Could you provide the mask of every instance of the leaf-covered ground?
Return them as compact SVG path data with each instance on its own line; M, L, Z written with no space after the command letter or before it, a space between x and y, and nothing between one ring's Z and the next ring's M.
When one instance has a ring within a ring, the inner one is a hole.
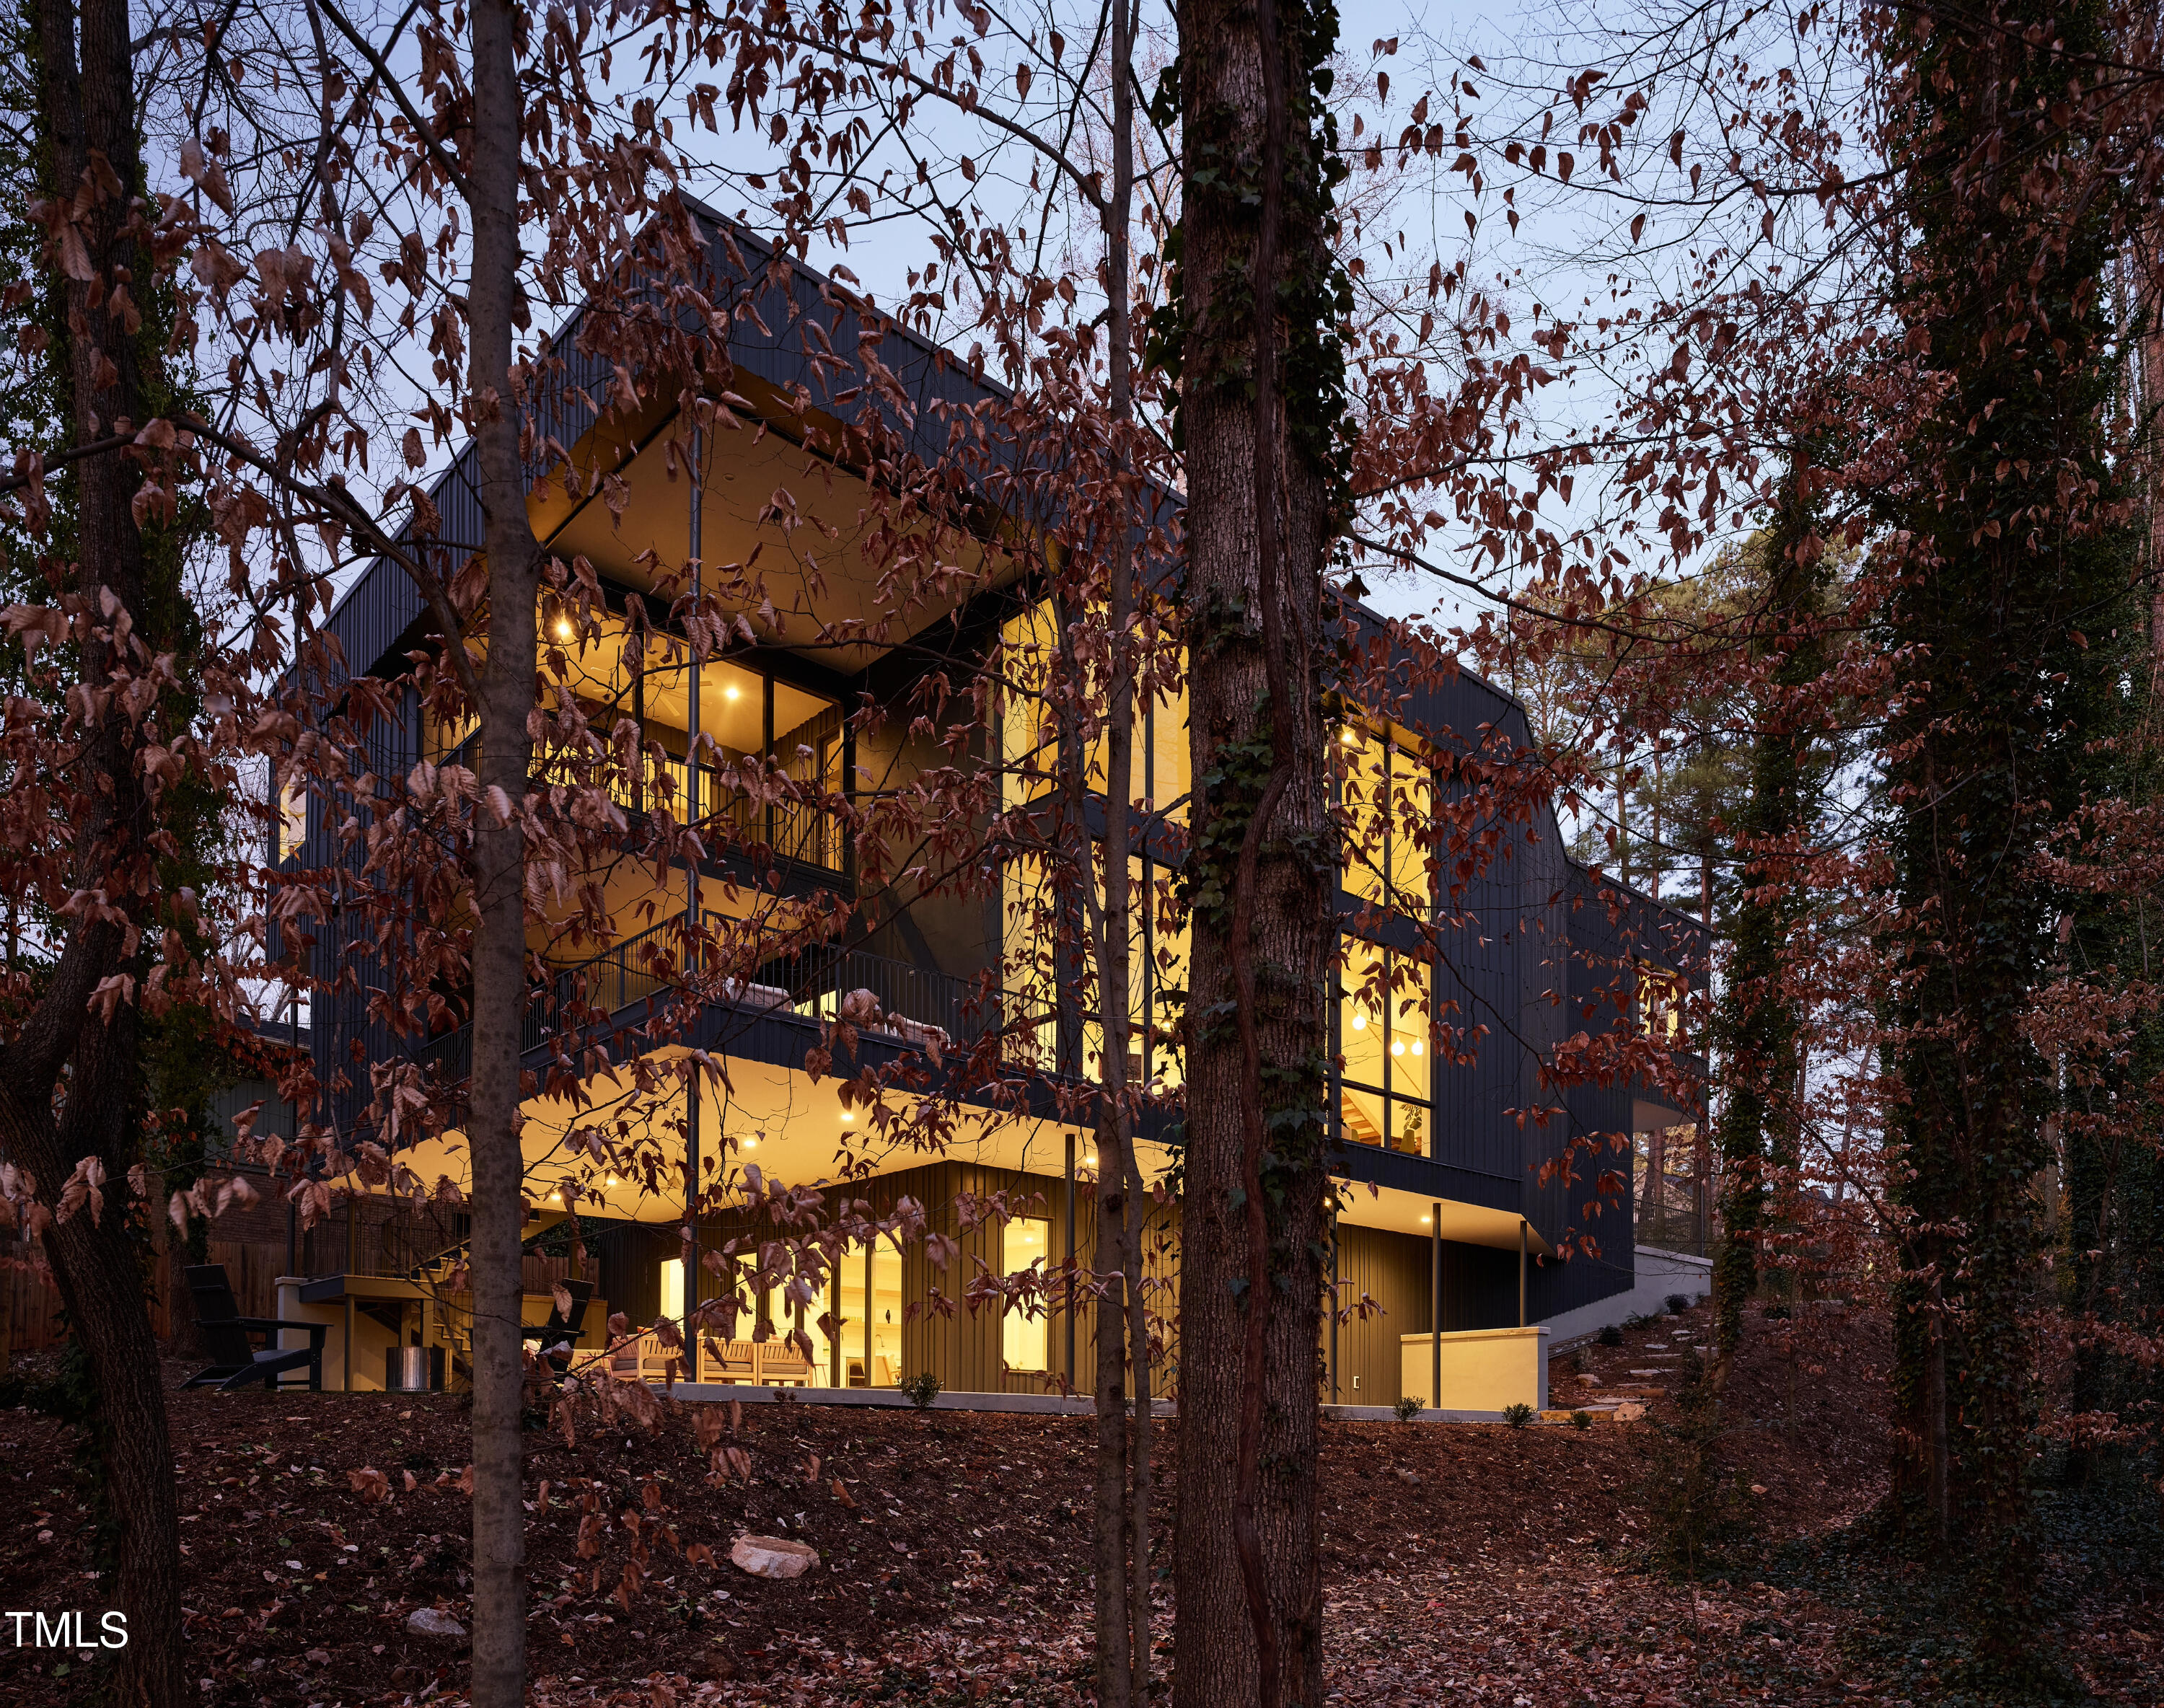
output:
M1331 1699L1364 1705L1460 1702L1526 1708L1660 1704L2014 1701L2011 1689L1978 1684L1955 1601L1893 1569L1850 1527L1878 1496L1883 1459L1883 1324L1836 1309L1756 1322L1726 1408L1719 1487L1701 1493L1693 1546L1678 1551L1676 1493L1687 1458L1675 1400L1704 1313L1652 1323L1554 1373L1559 1409L1626 1393L1647 1396L1647 1420L1573 1426L1326 1424L1322 1473ZM1087 1421L787 1406L711 1411L703 1438L691 1416L531 1437L531 1654L539 1703L1082 1703L1087 1695ZM408 1632L416 1608L468 1616L465 1415L456 1398L171 1395L182 1494L191 1668L207 1708L260 1703L315 1708L456 1700L464 1687L460 1643ZM2036 1701L2164 1702L2164 1597L2148 1511L2115 1511L2109 1491L2050 1506L2040 1679L2019 1694ZM92 1570L96 1490L74 1475L72 1432L47 1415L0 1410L0 1604L9 1609L108 1606ZM68 1653L0 1647L0 1699L59 1705L91 1699L97 1666ZM800 1537L818 1549L820 1565L791 1583L752 1579L727 1563L730 1541L746 1532ZM1160 1561L1170 1513L1173 1443L1161 1450Z

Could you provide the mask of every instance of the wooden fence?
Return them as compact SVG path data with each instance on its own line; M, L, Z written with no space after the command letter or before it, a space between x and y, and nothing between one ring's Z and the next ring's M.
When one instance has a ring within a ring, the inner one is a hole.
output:
M0 1243L0 1367L17 1352L34 1351L54 1345L62 1337L59 1321L60 1298L48 1274L32 1259L34 1246L11 1240Z
M15 1354L48 1348L65 1340L60 1293L35 1254L34 1245L0 1242L0 1367ZM208 1243L205 1261L224 1265L242 1315L268 1318L277 1316L275 1280L286 1266L283 1245L213 1240ZM154 1332L181 1356L195 1351L192 1316L181 1269L188 1259L181 1248L171 1245L158 1253L154 1266L155 1288L149 1305Z

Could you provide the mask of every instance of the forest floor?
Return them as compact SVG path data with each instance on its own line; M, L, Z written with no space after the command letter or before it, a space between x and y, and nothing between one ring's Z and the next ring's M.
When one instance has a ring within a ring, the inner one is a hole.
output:
M2164 1703L2164 1586L2152 1489L2050 1495L2039 1558L2009 1565L2034 1591L2043 1675L2018 1687L1978 1669L1980 1632L1942 1575L1890 1567L1859 1526L1883 1487L1885 1324L1863 1314L1820 1307L1789 1322L1754 1316L1730 1393L1719 1488L1700 1497L1690 1557L1675 1557L1689 1445L1674 1396L1705 1312L1661 1319L1554 1368L1555 1405L1659 1390L1641 1421L1525 1426L1326 1422L1321 1470L1330 1700L1358 1705L1469 1703L1505 1708L1607 1708L1607 1705ZM1089 1420L754 1405L706 1451L685 1408L669 1407L659 1426L530 1437L533 1700L542 1705L1081 1704L1088 1698ZM206 1707L360 1708L460 1699L463 1643L408 1630L418 1608L468 1617L466 1417L456 1397L171 1395L181 1486L189 1669ZM72 1430L30 1408L0 1411L0 1609L102 1609L92 1563L96 1490L74 1475ZM0 1701L54 1707L91 1700L100 1668L74 1653L0 1645ZM801 1538L820 1563L792 1582L754 1579L728 1563L730 1542L745 1532ZM1161 1432L1157 1559L1167 1574L1174 1443ZM1169 1621L1160 1606L1158 1668L1169 1667Z

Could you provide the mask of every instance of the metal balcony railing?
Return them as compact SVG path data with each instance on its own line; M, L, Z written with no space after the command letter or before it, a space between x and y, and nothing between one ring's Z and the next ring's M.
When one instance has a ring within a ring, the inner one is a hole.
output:
M883 1016L937 1027L953 1041L971 1041L997 1023L996 997L980 996L977 983L861 950L819 947L768 963L761 970L760 983L788 990L796 1011L832 1019L838 1016L842 1001L854 991L869 991Z
M843 870L845 842L842 826L814 800L787 798L761 803L708 765L697 766L696 798L689 760L666 754L651 761L646 777L635 780L614 773L608 778L611 797L628 812L643 812L662 805L683 822L705 821L725 828L734 840L768 846L777 858L834 873ZM476 770L480 756L480 733L475 730L443 755L440 763ZM536 773L538 782L569 781L567 767L545 762ZM786 765L782 775L806 788L817 788L818 780L795 775L801 767Z
M870 991L882 1017L871 1028L922 1043L910 1027L935 1027L953 1042L971 1040L996 1022L996 1001L980 999L976 983L858 949L823 946L767 960L752 980L712 981L706 999L747 1009L836 1019L844 1000L859 989ZM522 1026L521 1052L535 1049L585 1020L621 1024L633 1009L659 1006L683 987L681 924L671 919L657 924L553 975L547 984L532 987ZM470 1024L428 1041L421 1059L450 1079L462 1078L470 1069Z

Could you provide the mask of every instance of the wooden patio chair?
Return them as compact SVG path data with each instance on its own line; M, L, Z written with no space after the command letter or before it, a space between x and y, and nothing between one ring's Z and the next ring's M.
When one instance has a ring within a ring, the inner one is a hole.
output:
M756 1348L748 1340L732 1340L720 1343L721 1355L718 1360L702 1348L701 1357L705 1380L727 1385L755 1382L758 1379Z
M182 1388L213 1387L223 1393L259 1384L268 1391L283 1388L286 1374L305 1369L307 1390L321 1392L323 1352L328 1324L240 1316L223 1265L187 1266L184 1274L198 1325L215 1363L192 1374ZM286 1331L305 1332L310 1338L307 1348L282 1349L276 1343L279 1332ZM264 1344L259 1348L250 1339L260 1336Z
M678 1361L677 1383L691 1381L694 1355L690 1347L664 1348L657 1334L649 1330L617 1348L611 1357L611 1374L619 1380L666 1385L670 1359Z
M810 1361L793 1343L778 1338L759 1343L755 1348L758 1366L757 1380L761 1385L776 1385L791 1383L800 1386L809 1385L812 1368Z

